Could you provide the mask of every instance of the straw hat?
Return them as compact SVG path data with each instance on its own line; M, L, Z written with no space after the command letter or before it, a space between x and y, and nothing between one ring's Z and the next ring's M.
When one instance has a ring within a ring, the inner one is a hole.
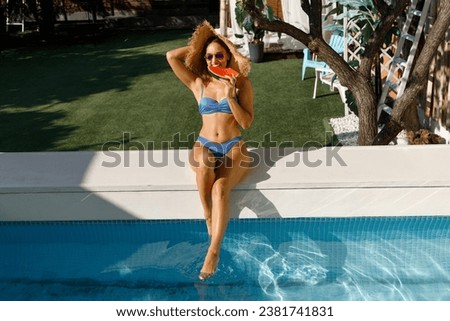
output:
M228 66L239 72L242 76L247 76L250 70L250 60L243 56L227 38L215 32L214 28L210 24L209 22L205 20L199 25L197 27L189 41L189 50L185 60L185 65L193 72L197 75L202 76L207 74L206 64L204 57L204 47L207 40L212 37L217 37L223 41L229 49L232 56Z

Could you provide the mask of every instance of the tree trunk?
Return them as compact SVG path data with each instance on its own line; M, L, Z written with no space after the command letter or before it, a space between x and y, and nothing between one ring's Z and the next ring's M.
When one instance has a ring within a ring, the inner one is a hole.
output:
M325 43L322 37L322 21L321 17L322 1L316 0L311 1L301 0L302 8L309 17L310 33L308 34L297 28L280 20L269 21L262 15L260 2L255 0L247 0L244 7L248 12L258 23L261 28L271 31L284 33L291 36L304 44L322 60L326 62L339 78L340 83L351 91L358 106L358 113L360 122L358 143L362 145L377 144L388 144L402 129L402 122L408 108L415 109L416 103L416 98L425 85L429 66L439 44L443 42L445 34L450 24L450 0L441 0L441 7L438 17L427 38L424 49L420 55L410 77L411 81L403 94L397 101L393 112L392 123L388 124L377 136L377 108L378 102L375 91L371 82L371 72L375 59L383 42L393 23L409 4L410 0L403 0L393 1L389 4L382 0L374 0L374 3L382 16L380 22L366 47L357 71L353 70L344 60ZM413 123L413 128L418 123ZM415 117L411 117L416 122Z
M377 98L370 82L361 75L357 74L356 81L354 76L349 78L345 75L340 77L342 83L347 83L349 89L352 93L358 106L359 128L358 145L371 145L375 136L377 135Z
M358 143L361 145L370 145L377 134L377 99L370 79L373 56L379 52L378 46L376 50L371 50L372 58L365 57L363 72L352 69L343 58L339 55L326 43L322 37L322 30L321 1L315 1L309 2L302 0L302 7L309 17L310 25L310 33L308 34L297 28L291 25L278 20L268 22L258 10L254 1L248 1L246 5L246 9L258 22L261 28L272 31L285 33L300 41L305 45L322 60L326 62L339 78L340 83L351 91L355 99L358 106L359 124L359 132ZM390 17L384 20L385 24L395 19L396 15L389 11ZM397 3L394 11L399 12L404 8ZM384 34L379 36L375 44L381 43L384 38ZM388 24L384 28L382 32L386 33L392 25Z
M52 38L54 34L54 23L55 19L54 10L53 0L41 0L41 6L42 18L40 26L40 33L43 39L48 40Z
M220 0L220 16L219 14L220 20L220 34L224 36L227 36L227 9L226 0Z
M418 106L419 102L417 100L416 102L406 109L405 113L402 119L403 128L409 131L413 131L415 132L419 130L420 128L420 122L418 112Z
M383 128L378 134L375 138L373 142L373 145L387 145L402 131L403 127L398 123L396 121L391 119Z
M410 81L403 94L397 101L393 109L392 116L383 129L375 138L373 144L376 145L385 145L390 143L400 132L404 127L405 116L408 112L408 109L416 110L417 102L417 98L420 92L425 88L429 71L429 67L437 51L438 47L444 40L450 24L450 0L442 2L438 16L427 37L424 47L417 60L410 76Z
M90 8L92 13L93 23L96 23L97 21L97 11L98 1L96 0L90 0L89 3Z

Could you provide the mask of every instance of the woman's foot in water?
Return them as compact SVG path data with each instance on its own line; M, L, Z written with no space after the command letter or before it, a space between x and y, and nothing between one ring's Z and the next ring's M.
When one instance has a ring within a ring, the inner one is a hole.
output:
M209 250L208 251L203 266L199 275L199 279L203 281L208 279L213 276L216 271L218 265L219 259L219 253L215 251Z

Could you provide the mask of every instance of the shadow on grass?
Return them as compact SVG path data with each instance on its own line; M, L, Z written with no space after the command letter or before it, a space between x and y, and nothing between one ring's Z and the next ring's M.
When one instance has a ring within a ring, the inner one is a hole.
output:
M71 134L76 128L75 126L69 126L53 125L54 122L65 117L65 112L53 112L51 113L39 111L28 111L12 113L0 112L0 117L2 124L0 131L0 151L5 152L37 151L50 149L60 140L65 138Z
M63 120L69 112L57 104L80 101L81 106L85 98L91 95L112 91L119 92L128 90L137 77L159 73L167 68L164 49L154 49L155 44L187 36L178 33L171 32L160 35L151 33L145 34L119 35L115 40L108 39L99 44L90 43L76 46L56 45L46 48L26 48L0 52L0 86L2 90L0 97L0 117L2 124L0 131L0 151L25 151L48 150L55 146L57 142L71 135L79 126L58 124L58 120Z
M142 75L159 72L167 68L165 56L144 53L127 56L120 56L120 52L94 52L52 55L40 57L32 56L22 63L17 64L7 72L7 76L1 82L4 94L0 96L0 105L1 111L6 107L21 109L42 105L73 101L86 96L111 90L124 91L128 89L132 80Z

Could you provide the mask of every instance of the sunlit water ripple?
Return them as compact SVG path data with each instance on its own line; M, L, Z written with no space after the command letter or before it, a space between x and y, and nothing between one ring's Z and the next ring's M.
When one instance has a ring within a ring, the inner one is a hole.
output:
M416 228L398 222L391 227L385 225L388 220L383 221L384 230L379 229L377 224L368 226L367 218L360 221L339 219L325 221L309 220L291 221L271 219L246 222L232 221L223 244L220 263L216 275L207 282L201 282L196 278L209 242L202 221L159 227L152 224L127 224L124 231L107 229L120 229L120 223L86 227L79 224L72 228L57 226L32 233L33 237L16 238L18 232L26 233L30 226L0 225L0 254L4 259L0 261L0 300L239 300L450 300L450 218L429 224L426 218L420 218L423 222L404 221ZM47 234L57 228L63 229L53 238ZM60 242L62 235L76 235ZM43 240L41 232L49 239ZM90 230L98 230L93 235ZM130 236L127 229L134 232ZM77 228L84 229L82 234Z

